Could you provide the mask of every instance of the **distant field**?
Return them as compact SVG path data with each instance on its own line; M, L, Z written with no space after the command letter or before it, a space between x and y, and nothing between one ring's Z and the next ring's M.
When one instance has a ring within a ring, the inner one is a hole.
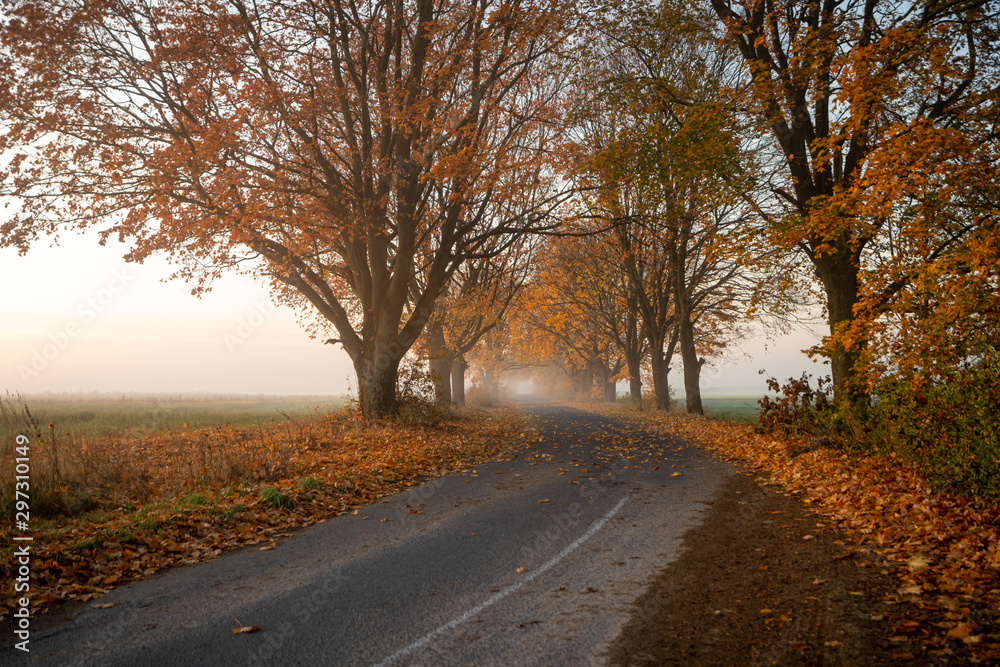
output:
M755 422L759 409L757 402L761 396L735 396L731 397L703 397L702 401L707 417L721 419L729 419L737 421L750 421ZM678 399L677 403L681 406L685 405L684 399Z
M305 418L341 408L345 405L345 399L336 397L306 396L296 397L200 395L127 395L121 396L91 395L8 395L0 398L0 435L9 436L11 431L25 429L29 420L24 407L44 430L50 422L57 433L84 436L95 436L130 429L139 434L179 428L185 424L189 427L220 425L245 426L266 422Z

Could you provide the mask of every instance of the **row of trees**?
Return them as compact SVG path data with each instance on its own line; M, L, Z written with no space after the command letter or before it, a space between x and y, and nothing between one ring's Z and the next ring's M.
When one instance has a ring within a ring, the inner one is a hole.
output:
M724 349L757 310L783 316L793 300L789 282L778 277L776 255L757 243L758 228L741 196L757 168L755 157L740 138L738 117L723 92L738 74L726 46L706 37L712 33L708 15L665 3L653 9L642 5L620 7L590 20L587 50L578 64L579 80L564 170L574 178L581 206L573 228L587 237L555 240L550 264L539 270L543 283L532 318L538 330L561 340L564 360L577 359L585 374L595 369L609 398L614 398L612 379L625 368L633 398L641 397L641 369L648 366L658 407L670 409L669 371L676 352L681 357L687 411L701 414L700 373L706 358Z
M623 373L636 393L647 367L659 406L669 406L668 372L675 353L681 357L689 408L697 409L700 360L720 351L754 313L784 317L797 307L796 264L805 265L829 319L830 333L817 351L830 359L837 404L848 420L865 420L875 395L921 404L958 387L1000 397L996 344L1000 327L997 230L1000 99L997 0L711 0L702 6L671 0L589 7L559 0L390 0L230 0L31 3L5 0L0 29L0 196L14 205L0 228L2 243L24 251L41 236L90 225L132 241L131 260L167 252L199 291L221 270L246 270L268 280L277 298L308 307L333 329L357 370L363 414L370 417L394 413L399 362L422 336L444 395L460 400L470 354L494 375L511 366L557 361L581 382L596 375L604 389Z

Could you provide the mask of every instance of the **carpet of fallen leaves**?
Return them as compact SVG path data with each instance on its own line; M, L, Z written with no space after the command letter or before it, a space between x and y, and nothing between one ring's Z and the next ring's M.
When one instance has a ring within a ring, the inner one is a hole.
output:
M524 419L515 409L497 408L469 413L428 426L403 422L363 422L352 412L329 415L324 419L275 424L246 429L225 427L186 429L137 438L124 434L90 444L84 454L117 459L118 472L127 472L130 478L105 491L90 512L76 516L32 519L31 606L38 614L65 600L91 601L122 583L147 577L167 566L208 560L237 547L255 544L266 550L291 529L307 526L351 511L426 480L509 454L516 439L507 437L523 429ZM14 608L16 597L9 565L13 549L13 526L0 525L0 544L6 545L0 564L3 586L0 590L0 620Z
M643 411L616 409L616 413L676 434L728 460L738 460L759 471L835 523L834 527L855 542L855 548L879 553L900 581L893 600L895 635L888 639L903 648L917 644L932 659L936 656L948 662L950 657L987 664L1000 664L1000 506L931 490L929 483L900 460L872 457L826 448L819 448L795 439L758 434L749 425ZM910 651L902 650L895 656L904 661L915 657Z

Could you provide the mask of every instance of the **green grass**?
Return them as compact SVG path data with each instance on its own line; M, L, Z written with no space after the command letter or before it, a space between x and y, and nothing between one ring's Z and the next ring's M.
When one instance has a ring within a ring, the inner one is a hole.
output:
M759 410L758 400L760 396L735 396L731 397L701 397L706 417L725 421L739 421L756 423ZM677 399L678 410L683 411L685 403L683 399Z
M56 433L94 437L130 429L138 436L180 428L224 425L244 427L267 422L305 418L343 407L344 399L329 397L296 397L185 395L73 395L41 394L5 397L16 403L25 404L43 429L51 422ZM16 434L8 432L23 428L23 424L12 423L6 419L0 421L0 437L9 440Z
M261 496L265 503L271 507L277 509L287 508L288 509L293 509L295 505L293 500L273 487L265 489L262 493Z

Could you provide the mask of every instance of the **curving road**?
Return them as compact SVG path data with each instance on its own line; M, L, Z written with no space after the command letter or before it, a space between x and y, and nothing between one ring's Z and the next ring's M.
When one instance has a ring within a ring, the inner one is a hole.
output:
M656 572L677 557L683 533L703 517L705 504L732 473L730 466L676 440L652 436L616 420L572 409L538 404L525 407L536 419L537 431L528 435L533 444L512 460L488 464L424 484L350 515L339 516L300 532L271 551L242 550L208 563L174 569L147 581L124 586L100 599L114 608L86 608L67 624L32 636L30 657L5 645L0 654L2 664L130 665L601 665L605 648L618 633L636 599ZM261 632L233 636L233 627L259 624Z

